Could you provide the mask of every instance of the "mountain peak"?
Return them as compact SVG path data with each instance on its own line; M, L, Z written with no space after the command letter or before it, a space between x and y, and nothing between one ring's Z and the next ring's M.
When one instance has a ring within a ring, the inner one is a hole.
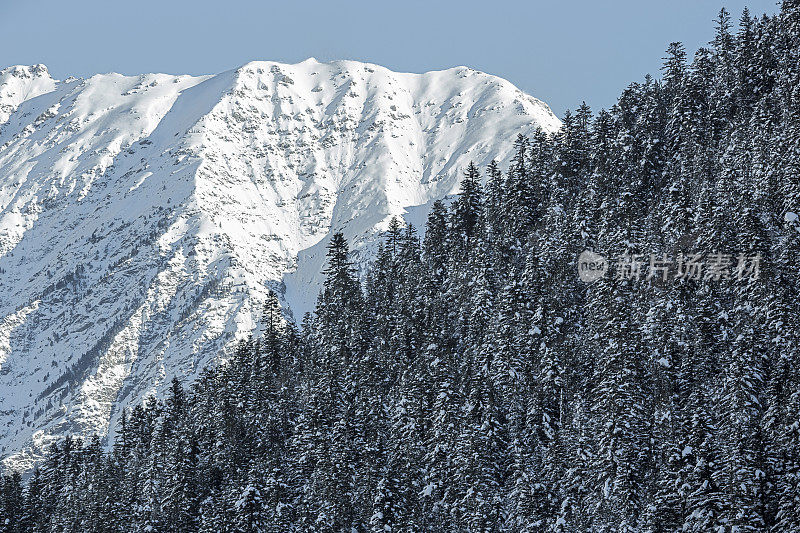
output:
M34 65L13 65L0 70L0 75L8 74L12 76L23 77L50 76L46 65L42 64L36 64Z
M102 74L74 83L55 83L45 71L3 69L0 79L0 149L0 321L0 453L8 465L28 467L50 440L62 434L112 433L121 410L165 389L173 375L191 380L205 366L225 357L233 342L256 329L268 288L275 290L298 318L314 305L329 237L341 230L350 241L357 265L370 257L381 232L395 215L421 226L432 202L457 191L463 170L471 160L481 167L494 158L506 165L512 156L504 140L537 130L555 131L560 123L545 105L500 78L460 68L417 74L398 73L376 65L351 61L319 62L311 59L293 65L259 60L214 76Z
M11 114L25 101L50 91L54 89L56 82L50 76L46 66L42 64L32 65L33 66L19 65L11 66L0 70L0 129L8 119Z

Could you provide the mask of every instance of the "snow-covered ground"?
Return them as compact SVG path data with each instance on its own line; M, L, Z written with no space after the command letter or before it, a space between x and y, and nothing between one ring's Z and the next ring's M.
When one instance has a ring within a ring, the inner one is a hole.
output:
M460 175L470 160L484 167L494 157L505 165L511 157L509 141L538 127L551 132L561 125L546 105L499 78L462 67L421 74L396 73L379 66L351 61L321 63L311 59L295 65L257 61L218 75L201 77L148 74L132 77L110 74L55 82L42 65L0 70L0 455L6 466L28 468L46 443L56 435L111 432L121 409L165 388L174 374L189 380L255 327L267 286L278 290L297 318L314 307L326 243L334 231L343 231L354 249L357 262L363 262L392 215L405 215L422 222L432 201L457 191Z

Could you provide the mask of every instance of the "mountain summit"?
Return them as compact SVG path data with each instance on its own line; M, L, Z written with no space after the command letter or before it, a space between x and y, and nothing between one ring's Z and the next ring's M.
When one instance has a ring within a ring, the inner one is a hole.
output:
M190 379L257 326L267 288L275 288L297 319L314 306L327 241L338 230L351 241L357 261L364 260L392 216L402 216L420 226L431 202L457 191L462 172L471 160L483 167L493 158L505 166L511 155L501 141L536 130L555 131L561 124L546 105L502 79L463 67L421 74L396 73L379 66L351 61L323 63L310 59L294 65L258 61L214 76L139 75L109 74L55 81L43 65L9 67L0 72L0 456L7 466L27 468L55 435L108 433L123 408L165 388L173 375Z

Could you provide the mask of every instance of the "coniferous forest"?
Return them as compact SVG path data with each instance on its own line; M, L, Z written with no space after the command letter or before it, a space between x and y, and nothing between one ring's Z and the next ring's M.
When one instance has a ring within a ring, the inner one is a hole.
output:
M509 168L466 169L459 196L434 204L423 232L393 221L362 283L348 257L348 244L339 233L329 243L325 285L314 312L297 325L283 316L275 296L265 306L261 336L241 342L228 362L208 370L189 388L175 380L164 401L152 399L125 414L113 440L67 438L55 445L29 478L7 474L0 484L0 532L145 531L159 532L570 531L711 532L800 531L800 137L800 0L786 0L777 16L718 15L714 40L690 59L679 42L668 46L661 77L629 85L613 108L593 113L585 104L565 116L559 133L512 139L516 154ZM609 259L642 257L642 264L621 261L601 278L588 284L578 277L577 256L586 249ZM702 255L696 271L682 268ZM744 277L741 258L752 259ZM660 270L652 256L671 265Z

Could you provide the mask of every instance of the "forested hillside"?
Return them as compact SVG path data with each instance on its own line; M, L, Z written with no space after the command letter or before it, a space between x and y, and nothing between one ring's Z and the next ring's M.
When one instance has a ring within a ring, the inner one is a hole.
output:
M800 220L800 0L790 0L774 18L743 14L737 24L721 12L713 42L688 61L680 43L669 45L661 78L630 84L613 108L593 114L585 105L565 117L559 133L514 139L517 154L510 168L466 169L461 194L450 203L435 203L423 236L395 221L362 285L348 260L348 243L338 234L329 245L325 284L315 311L296 327L283 319L275 297L264 310L263 336L243 342L228 363L210 370L188 391L176 381L164 403L153 400L127 414L108 452L98 440L63 440L26 482L7 475L0 491L0 531L331 531L648 531L800 531ZM586 249L618 262L603 278L588 284L578 278L576 259ZM645 258L638 273L624 258ZM691 257L698 270L686 270Z

